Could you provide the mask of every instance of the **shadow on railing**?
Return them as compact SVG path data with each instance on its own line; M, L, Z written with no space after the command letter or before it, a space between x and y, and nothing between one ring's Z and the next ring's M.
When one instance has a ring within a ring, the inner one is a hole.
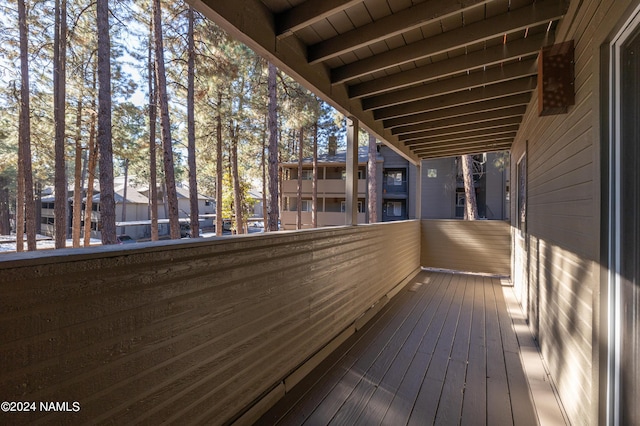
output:
M285 391L334 344L355 330L369 315L373 306L381 306L407 278L418 272L420 264L420 221L400 222L222 238L162 242L8 255L0 263L0 358L4 361L0 385L3 401L68 401L71 412L8 413L11 423L30 423L36 420L67 423L108 421L116 424L173 422L214 424L228 422L243 414L250 417L253 404Z

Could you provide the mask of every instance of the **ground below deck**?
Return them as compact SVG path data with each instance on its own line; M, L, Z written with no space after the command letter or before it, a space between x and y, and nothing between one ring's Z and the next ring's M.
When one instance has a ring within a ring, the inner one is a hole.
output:
M504 300L501 279L493 277L423 271L395 297L363 328L352 336L294 388L258 421L259 425L357 425L427 425L431 424L496 425L536 425L537 421L520 358L518 344Z

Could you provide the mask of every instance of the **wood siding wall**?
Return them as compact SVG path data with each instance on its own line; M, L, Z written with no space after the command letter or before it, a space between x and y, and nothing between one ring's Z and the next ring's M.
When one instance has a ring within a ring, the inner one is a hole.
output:
M600 258L601 148L601 105L609 96L600 90L601 70L608 65L600 63L600 50L627 8L634 2L609 0L603 1L588 0L570 3L568 11L556 31L556 43L575 40L575 103L566 114L538 118L536 95L532 99L512 149L511 175L514 258L513 263L513 281L522 304L526 310L530 326L536 336L568 416L572 424L597 424L603 396L599 391L601 377L598 371L600 361L597 342L606 343L606 332L599 327L601 288L599 262ZM517 162L527 150L527 233L517 230Z
M0 264L0 357L2 364L0 387L3 401L78 401L82 409L76 413L6 413L4 423L31 423L37 418L54 423L106 422L120 424L169 422L215 424L227 422L273 388L333 338L353 325L354 321L419 267L420 222L411 221L245 237L137 245L5 256Z
M421 220L421 266L426 267L440 268L463 271L510 275L510 258L511 254L510 227L507 222L482 220L476 221L450 220Z

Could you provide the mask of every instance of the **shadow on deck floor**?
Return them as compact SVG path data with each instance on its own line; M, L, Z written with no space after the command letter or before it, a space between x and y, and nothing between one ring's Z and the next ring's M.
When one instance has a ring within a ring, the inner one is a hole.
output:
M262 425L371 425L375 424L394 425L462 424L467 425L536 425L538 419L521 361L519 344L507 308L500 278L466 274L422 271L364 327L353 335L289 392L255 424Z

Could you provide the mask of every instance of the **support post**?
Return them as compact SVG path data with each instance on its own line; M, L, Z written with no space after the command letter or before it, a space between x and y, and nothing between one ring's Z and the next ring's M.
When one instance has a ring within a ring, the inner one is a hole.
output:
M346 164L346 175L345 190L346 204L345 202L346 225L356 225L358 222L358 211L357 207L358 199L358 130L359 124L357 119L350 116L347 120L347 141Z

